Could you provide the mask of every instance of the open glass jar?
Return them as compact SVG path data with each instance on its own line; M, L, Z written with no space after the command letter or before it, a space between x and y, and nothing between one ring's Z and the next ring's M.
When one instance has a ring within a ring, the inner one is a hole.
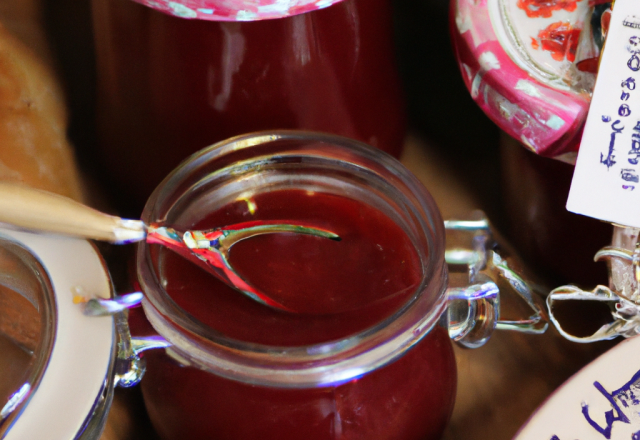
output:
M496 327L538 334L546 328L542 313L525 284L491 249L487 221L443 222L434 201L420 182L394 158L357 141L326 134L284 131L250 134L221 142L189 158L162 182L144 208L144 223L170 224L179 229L205 229L243 221L292 220L331 230L343 239L338 243L312 237L279 234L253 238L235 246L229 260L239 274L282 304L295 304L302 313L281 312L258 303L225 286L158 245L141 244L138 249L137 272L144 294L144 313L154 329L172 346L164 352L148 352L147 373L141 385L151 419L162 438L208 438L213 432L221 439L266 438L375 438L412 439L439 438L453 407L457 371L449 337L471 348L482 345ZM502 278L535 312L525 321L500 322L497 278ZM447 290L447 263L465 279ZM451 233L445 263L445 229ZM132 324L133 333L146 330Z
M310 284L298 279L300 290L313 289L317 282L328 284L327 295L335 294L334 303L317 302L318 313L292 314L271 309L233 292L204 273L205 278L183 266L176 270L177 261L166 249L144 243L138 248L137 271L145 295L144 312L156 331L172 345L167 354L149 352L143 391L150 416L162 438L209 438L212 432L222 439L263 438L386 438L403 439L438 438L452 410L456 383L455 361L446 329L436 325L446 306L446 268L444 258L444 227L435 203L416 178L388 156L355 141L333 136L290 132L252 135L235 138L198 153L182 164L155 191L142 213L145 223L167 223L179 228L204 228L212 212L228 221L268 220L285 214L287 219L306 220L335 231L343 238L335 261L327 261L332 243L312 238L303 244L305 252L296 254L301 264L312 268ZM291 258L301 237L274 237L279 251L269 254L270 242L247 244L265 255L246 266L250 253L239 250L238 268L251 280L273 267L285 270L279 256ZM314 273L328 274L337 264L357 282L341 279L342 287L329 280L314 277ZM384 273L391 290L380 289L365 279L378 277L362 270ZM389 267L397 270L399 264L410 268L401 277L387 272ZM364 294L371 296L355 304L351 302ZM304 292L296 292L308 301L315 301ZM396 262L401 254L412 261ZM367 256L377 249L381 258ZM361 260L350 265L351 257Z

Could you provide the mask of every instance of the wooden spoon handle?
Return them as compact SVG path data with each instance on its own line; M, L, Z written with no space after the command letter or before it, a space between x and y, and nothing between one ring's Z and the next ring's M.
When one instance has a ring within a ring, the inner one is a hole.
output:
M143 240L146 236L146 228L143 222L139 220L127 220L100 212L66 197L22 185L0 182L0 222L31 230L56 233L111 242L119 244Z

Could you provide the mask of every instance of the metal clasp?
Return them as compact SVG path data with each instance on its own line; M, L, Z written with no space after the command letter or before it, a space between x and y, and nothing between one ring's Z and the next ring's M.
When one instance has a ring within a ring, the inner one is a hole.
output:
M146 371L146 365L140 354L148 349L165 348L171 346L162 336L132 337L130 333L125 311L129 308L139 305L143 298L142 292L136 292L125 295L117 296L111 299L93 298L81 303L85 315L94 317L107 316L112 316L114 320L117 339L117 355L115 363L115 385L122 387L130 387L138 384Z
M611 339L621 336L627 338L640 334L640 245L638 229L619 226L614 226L614 246L604 247L595 254L594 261L604 261L608 262L610 286L598 286L591 291L585 291L573 285L562 286L552 290L547 299L547 305L551 321L563 337L574 342L585 343ZM592 335L584 337L574 335L565 330L562 326L554 312L554 308L559 301L594 301L604 303L608 305L613 319L610 323L603 325Z

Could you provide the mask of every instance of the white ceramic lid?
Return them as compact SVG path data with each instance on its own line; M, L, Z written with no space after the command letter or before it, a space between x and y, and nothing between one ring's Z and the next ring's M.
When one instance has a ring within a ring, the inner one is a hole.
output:
M57 319L52 353L42 378L23 411L5 435L4 440L25 440L29 439L70 440L75 438L83 426L105 384L105 380L108 376L115 347L114 323L112 317L88 317L83 315L81 307L73 302L74 292L78 287L91 296L106 298L111 297L111 284L102 260L93 246L88 242L83 240L13 231L0 228L0 235L11 239L31 251L46 270L54 291Z
M640 439L640 337L636 337L624 341L598 358L580 371L559 388L535 413L514 440L594 440L613 439L636 440Z

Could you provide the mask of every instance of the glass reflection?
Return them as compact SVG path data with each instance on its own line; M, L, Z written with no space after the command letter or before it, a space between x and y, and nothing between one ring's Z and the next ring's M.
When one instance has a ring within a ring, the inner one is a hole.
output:
M36 389L42 377L52 350L56 325L53 289L45 271L35 256L19 244L0 235L0 438L4 437L29 401L30 397Z

